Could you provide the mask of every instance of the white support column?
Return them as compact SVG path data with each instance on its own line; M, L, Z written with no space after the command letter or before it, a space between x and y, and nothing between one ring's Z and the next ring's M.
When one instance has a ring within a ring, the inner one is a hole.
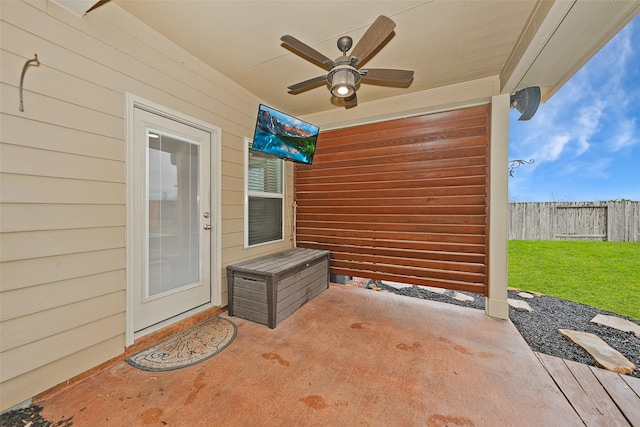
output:
M508 320L509 313L507 299L508 273L507 267L508 221L508 142L510 97L508 93L492 97L491 119L490 164L490 169L488 195L488 227L489 231L488 248L488 296L485 300L485 311L489 316Z

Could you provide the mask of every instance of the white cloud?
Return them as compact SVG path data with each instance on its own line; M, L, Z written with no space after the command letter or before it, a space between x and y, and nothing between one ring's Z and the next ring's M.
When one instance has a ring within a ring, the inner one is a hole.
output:
M634 45L632 44L633 26L630 25L620 33L600 52L553 96L549 102L540 106L538 112L531 121L531 126L523 126L513 125L513 140L510 147L513 153L522 157L534 157L537 163L561 161L569 161L591 153L600 151L606 147L607 151L616 151L638 142L635 133L635 120L629 117L633 113L629 111L630 99L629 92L624 83L629 66L638 66L630 63L634 53Z
M554 161L558 159L561 155L567 145L571 140L571 136L567 133L559 135L552 136L550 140L539 148L534 154L533 158L540 160L536 160L540 162L549 161Z
M519 115L515 110L511 116L509 151L510 159L534 159L536 163L519 168L509 180L509 196L514 199L529 200L592 200L623 197L633 199L638 197L637 175L638 149L640 145L640 58L640 15L619 33L560 89L546 104L541 105L533 119L527 122L515 121Z
M640 143L640 138L639 133L635 126L636 120L635 118L628 118L619 122L615 133L609 141L611 150L616 152L625 148L633 146Z

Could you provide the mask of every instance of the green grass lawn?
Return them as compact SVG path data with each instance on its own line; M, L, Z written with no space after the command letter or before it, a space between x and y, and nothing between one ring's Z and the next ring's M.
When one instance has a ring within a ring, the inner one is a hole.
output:
M640 320L640 242L558 241L509 241L508 279L510 287L537 292L585 304L593 307Z

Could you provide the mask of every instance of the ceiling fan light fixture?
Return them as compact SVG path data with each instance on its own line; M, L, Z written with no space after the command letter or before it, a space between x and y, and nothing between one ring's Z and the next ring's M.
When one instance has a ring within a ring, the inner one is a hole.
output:
M345 85L342 85L337 87L336 92L338 95L347 96L349 92L349 86Z
M348 68L339 69L332 73L330 82L331 86L331 92L334 96L342 98L346 98L352 95L355 91L355 85L356 85L354 73Z

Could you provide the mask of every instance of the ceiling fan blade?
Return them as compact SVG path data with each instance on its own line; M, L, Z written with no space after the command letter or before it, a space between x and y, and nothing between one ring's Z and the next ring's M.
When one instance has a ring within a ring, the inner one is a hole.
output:
M355 91L350 97L344 99L345 101L345 107L347 108L352 107L357 105L357 96Z
M359 71L363 79L374 82L378 81L382 82L405 83L409 83L412 79L415 72L411 70L389 69L364 69Z
M352 65L355 66L359 63L361 63L375 51L393 31L396 23L386 16L380 15L367 30L349 55L355 57L355 61L352 61Z
M335 66L335 62L321 53L290 35L285 35L281 37L281 41L286 45L295 51L308 58L320 64L324 68L329 70Z
M318 86L322 83L326 83L327 76L325 74L324 76L320 76L310 79L288 86L288 89L292 92L298 92Z

